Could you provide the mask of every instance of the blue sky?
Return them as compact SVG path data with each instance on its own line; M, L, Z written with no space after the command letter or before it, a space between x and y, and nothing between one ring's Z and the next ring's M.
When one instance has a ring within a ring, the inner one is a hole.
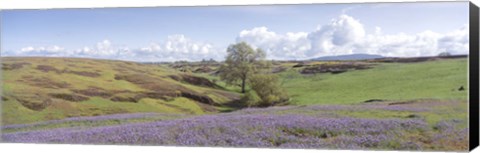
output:
M229 44L245 41L255 47L266 50L270 59L306 59L311 57L358 53L368 53L389 56L425 56L434 55L444 51L460 54L468 54L468 2L433 2L431 3L397 3L285 5L239 6L124 8L82 9L26 10L2 10L1 15L1 46L2 56L54 56L85 57L145 61L200 60L204 58L222 59Z

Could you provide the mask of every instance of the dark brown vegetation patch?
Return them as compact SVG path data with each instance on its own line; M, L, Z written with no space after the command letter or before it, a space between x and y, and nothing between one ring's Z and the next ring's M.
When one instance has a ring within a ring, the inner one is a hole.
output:
M371 99L364 101L364 103L368 103L377 102L384 102L387 100L379 99Z
M223 97L225 97L233 101L241 99L241 95L233 92L229 92L220 90L217 90L213 91L214 94L219 95Z
M38 65L36 68L37 70L48 73L49 72L54 72L58 74L66 73L78 75L89 77L98 77L102 74L96 72L80 71L75 71L66 69L60 70L52 66L46 65Z
M110 97L114 94L110 91L108 91L101 88L95 87L89 87L89 88L81 90L75 90L77 89L71 90L71 91L75 93L81 94L87 96L93 97L96 96L106 98Z
M194 73L210 73L214 71L213 69L207 66L203 66L201 67L200 67L195 70L194 69Z
M143 97L133 96L134 97L126 96L115 96L109 99L112 101L117 102L129 102L136 103Z
M415 103L415 101L405 101L401 102L396 102L390 103L387 105L397 105L410 104Z
M151 74L148 71L136 69L137 68L132 68L128 65L121 65L123 66L119 66L113 69L116 71L122 73L134 72L136 73Z
M49 98L45 98L37 94L33 95L27 95L23 94L22 96L19 96L15 98L20 104L29 109L37 111L40 111L48 107L52 102L53 101Z
M145 92L141 93L142 97L145 97L155 99L169 100L171 96L172 97L179 97L180 95L179 93L175 92Z
M56 81L53 80L46 77L34 78L36 77L30 76L23 76L21 81L23 81L32 86L46 88L58 89L61 88L66 88L70 86L70 84L66 82Z
M320 64L307 67L302 70L301 71L302 74L306 74L325 73L329 73L336 74L345 72L351 69L360 70L369 69L373 67L373 64L360 63L350 62L345 62L347 63L330 64L326 63L324 64Z
M207 79L202 77L197 77L197 76L182 74L184 75L170 75L169 77L177 81L182 82L186 82L186 83L198 86L208 87L213 88L222 88L219 86Z
M164 79L152 77L147 75L142 74L138 74L122 75L116 74L115 77L116 80L125 80L132 83L149 90L152 92L148 92L140 93L145 97L156 99L166 99L178 97L183 97L200 102L201 103L212 105L218 105L214 100L207 96L196 92L189 89L183 86L170 82L164 80ZM197 78L201 77L193 77L192 81L189 75L183 75L178 78L174 77L172 79L183 79L187 78L185 82L189 81L198 85L209 86L216 86L207 79L201 78L199 82L195 82ZM205 82L208 81L208 83Z
M67 70L64 72L78 75L89 77L97 77L101 76L100 74L96 72L80 71L75 71Z
M1 100L4 101L8 101L9 99L7 97L1 96Z
M126 75L116 74L114 78L116 80L124 80L137 85L143 88L156 92L163 92L161 93L174 92L180 90L186 91L190 90L185 87L163 80L165 79L158 78L143 74L128 74Z
M409 118L422 118L422 116L417 114L411 114L405 117Z
M2 63L2 70L14 70L23 68L23 66L27 65L31 65L31 63L25 62L21 62L17 63L11 63L13 64Z
M274 67L272 70L272 73L278 73L283 72L287 70L287 68L282 66L276 66L278 67Z
M296 68L298 68L303 67L308 65L305 63L298 63L295 65L291 67Z
M52 71L58 73L62 73L62 71L52 66L46 65L38 65L36 68L37 70L48 73L48 72Z
M74 94L62 93L52 93L48 95L51 96L51 97L65 100L73 102L77 102L89 100L89 98L87 97Z
M218 104L213 101L210 97L206 96L202 96L202 95L190 92L182 92L181 95L183 97L193 100L197 101L201 103L217 106L219 106Z

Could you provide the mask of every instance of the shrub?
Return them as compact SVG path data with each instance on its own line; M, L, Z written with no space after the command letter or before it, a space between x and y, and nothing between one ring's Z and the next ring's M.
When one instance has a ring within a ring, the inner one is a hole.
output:
M262 107L271 106L280 103L288 101L288 97L286 93L282 88L280 85L280 82L277 76L272 74L257 74L252 76L249 80L250 85L252 90L256 93L260 99L261 100L257 102L252 106L258 106Z
M258 105L261 101L260 97L255 93L256 92L251 90L247 92L246 92L242 98L242 100L241 101L245 103L248 107L254 107Z

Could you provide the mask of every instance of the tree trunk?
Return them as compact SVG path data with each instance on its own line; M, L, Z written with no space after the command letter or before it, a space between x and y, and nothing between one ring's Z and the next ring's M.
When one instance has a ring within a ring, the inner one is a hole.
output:
M242 87L241 92L244 93L245 93L245 85L246 79L242 79L242 84L241 89Z

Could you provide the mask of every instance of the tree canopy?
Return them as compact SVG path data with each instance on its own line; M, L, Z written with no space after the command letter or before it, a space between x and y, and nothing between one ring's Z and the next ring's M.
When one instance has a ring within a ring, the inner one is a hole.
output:
M241 92L245 94L245 88L247 79L260 70L260 69L264 64L264 60L266 55L265 52L260 49L254 49L245 42L241 42L239 43L230 45L227 49L227 56L224 64L219 69L220 78L226 82L226 83L231 85L240 83L241 87Z

